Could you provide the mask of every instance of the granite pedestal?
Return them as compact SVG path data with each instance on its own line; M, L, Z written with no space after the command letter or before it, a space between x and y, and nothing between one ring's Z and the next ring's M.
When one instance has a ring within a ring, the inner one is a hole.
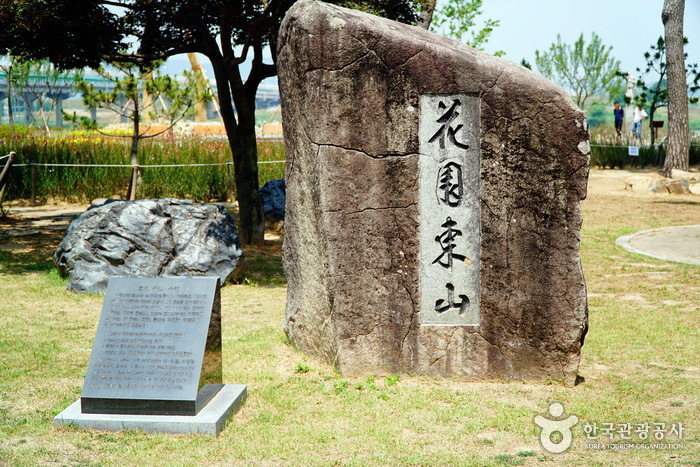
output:
M194 416L167 415L137 415L81 413L81 400L78 400L54 418L54 427L71 426L81 429L90 429L110 431L133 430L140 430L148 432L183 434L204 434L212 436L218 436L228 420L240 407L247 396L247 389L245 385L228 384L223 386L209 403Z

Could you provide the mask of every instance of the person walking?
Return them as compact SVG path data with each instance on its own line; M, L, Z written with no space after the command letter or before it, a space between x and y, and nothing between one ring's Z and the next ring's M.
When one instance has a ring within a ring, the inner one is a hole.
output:
M632 130L633 136L642 141L642 122L646 119L648 115L643 109L641 104L635 108L633 116L633 123Z
M619 101L615 101L614 105L614 109L615 127L618 137L620 137L624 118L624 109L621 108Z

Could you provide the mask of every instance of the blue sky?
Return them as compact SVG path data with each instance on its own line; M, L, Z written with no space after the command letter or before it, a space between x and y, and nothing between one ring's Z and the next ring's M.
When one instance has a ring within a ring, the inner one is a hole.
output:
M621 61L622 70L634 72L635 68L644 66L644 54L663 32L663 25L661 21L662 0L580 0L576 1L558 0L484 0L482 17L501 21L494 31L485 49L489 54L501 49L506 52L505 58L519 63L523 57L534 66L535 50L546 51L560 33L564 43L573 44L582 32L585 40L589 43L592 31L598 34L604 44L613 47L612 55ZM700 0L685 0L684 31L690 42L686 49L689 63L700 63Z
M621 61L621 70L635 73L635 68L645 66L644 54L663 32L661 17L663 0L484 0L482 20L488 18L501 21L499 25L493 32L484 50L489 53L503 49L506 58L518 63L525 57L534 67L535 50L545 51L556 39L557 33L561 34L562 40L568 44L573 44L582 32L589 43L592 31L599 35L605 45L613 47L612 55ZM689 40L688 51L688 63L700 63L700 0L686 0L684 24L685 35ZM177 74L190 65L184 54L166 62L164 73ZM210 68L207 76L212 80L213 74ZM438 0L438 6L445 1ZM205 58L200 56L204 63Z

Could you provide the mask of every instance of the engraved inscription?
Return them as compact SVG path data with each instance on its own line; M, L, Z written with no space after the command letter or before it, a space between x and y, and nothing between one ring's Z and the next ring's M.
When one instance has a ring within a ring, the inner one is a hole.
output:
M437 263L443 267L448 269L452 268L454 258L463 261L467 258L462 255L453 252L456 245L455 241L458 236L462 236L462 232L454 227L458 224L449 217L441 227L445 229L441 234L435 237L435 241L438 242L442 250L441 254L433 261L433 264Z
M167 398L167 394L173 394L198 388L203 352L212 309L213 293L202 293L202 284L191 279L140 279L112 278L108 288L83 390L83 397L149 398L148 393L159 393L159 398ZM201 345L192 345L196 341L201 341Z
M462 172L461 166L454 162L450 162L441 168L438 174L437 192L439 201L451 207L458 207L461 203L463 195Z
M450 283L446 284L447 294L448 297L447 300L441 299L437 300L435 306L435 311L439 313L443 313L451 309L455 309L459 310L460 315L465 313L468 307L470 302L469 298L465 295L458 295L461 300L458 304L454 300L454 286Z
M420 311L421 325L478 325L480 317L480 212L479 188L480 178L479 121L479 98L463 95L422 95L420 102L420 123L419 129L420 151L419 169L420 173Z
M459 148L464 150L469 149L469 145L457 141L456 135L462 128L464 124L459 124L455 127L452 126L453 121L458 118L460 114L457 109L461 106L461 100L456 98L452 100L451 107L440 117L435 121L441 125L435 134L429 139L429 143L433 143L435 140L439 140L439 145L441 149L445 149L445 138L446 134L450 143ZM448 108L443 100L439 100L438 108L441 110Z

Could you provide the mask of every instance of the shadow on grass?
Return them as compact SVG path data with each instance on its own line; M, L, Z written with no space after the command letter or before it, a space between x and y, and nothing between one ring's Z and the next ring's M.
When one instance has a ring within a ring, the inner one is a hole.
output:
M52 256L63 237L63 232L46 232L13 237L5 236L0 230L0 274L22 274L34 272L47 272L54 268Z
M282 264L281 244L282 239L273 241L265 241L264 245L243 245L244 257L240 263L235 283L256 286L281 286L286 285L286 279Z
M653 200L653 203L658 204L682 205L692 206L696 207L700 205L700 195L697 201L688 200L680 199L665 199Z

